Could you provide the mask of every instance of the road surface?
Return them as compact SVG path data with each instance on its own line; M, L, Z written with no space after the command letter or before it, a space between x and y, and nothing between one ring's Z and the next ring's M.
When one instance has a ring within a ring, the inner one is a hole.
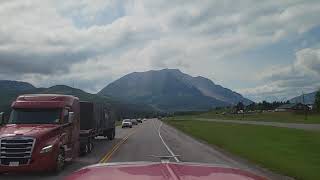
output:
M19 179L23 180L54 179L60 179L82 167L100 162L102 163L115 162L149 161L157 162L161 161L156 156L172 156L179 155L178 157L170 159L171 161L210 163L216 164L220 166L225 166L239 168L248 170L271 179L287 179L284 177L273 173L256 166L230 154L201 142L200 142L169 126L156 119L151 119L131 128L125 129L117 127L116 137L114 141L109 141L103 138L98 138L95 142L95 147L92 153L84 157L80 157L71 164L68 165L63 172L58 175L54 174L40 174L0 175L0 179L13 180Z
M219 122L232 123L243 124L260 125L277 127L288 128L298 129L312 131L320 131L320 124L312 124L294 123L288 123L276 122L258 121L239 120L222 120L214 119L200 118L196 118L196 120L206 121Z

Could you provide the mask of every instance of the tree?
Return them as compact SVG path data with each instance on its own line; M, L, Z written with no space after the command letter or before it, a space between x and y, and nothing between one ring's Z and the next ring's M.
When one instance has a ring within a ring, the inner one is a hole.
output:
M236 109L237 111L244 110L244 106L245 107L243 103L241 102L239 102L236 107Z
M320 90L318 90L315 97L315 104L317 111L320 111Z

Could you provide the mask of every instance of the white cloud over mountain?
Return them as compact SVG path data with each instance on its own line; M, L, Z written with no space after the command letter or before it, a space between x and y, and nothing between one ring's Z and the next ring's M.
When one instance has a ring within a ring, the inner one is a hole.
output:
M258 79L266 82L266 84L253 88L243 89L241 92L256 99L262 100L263 97L277 97L279 101L288 98L293 97L304 92L309 92L314 91L320 88L320 49L315 49L307 48L296 52L296 59L293 64L283 67L278 67L271 69L265 71Z

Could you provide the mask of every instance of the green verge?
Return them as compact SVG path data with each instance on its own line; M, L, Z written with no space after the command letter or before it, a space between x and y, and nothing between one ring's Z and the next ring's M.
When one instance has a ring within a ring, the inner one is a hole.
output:
M309 180L320 180L320 132L313 132L284 128L280 128L265 126L232 124L228 123L222 123L188 120L166 120L165 122L192 136L222 148L230 152L276 172L298 179Z
M121 126L122 125L122 121L117 121L115 122L116 126Z
M242 114L227 114L223 115L219 112L213 111L197 115L181 116L177 116L177 118L205 118L210 119L231 120L243 120L264 121L276 122L295 123L320 123L320 114L316 113L308 114L308 118L306 120L304 114L301 114L289 112L269 112L250 114L240 115Z

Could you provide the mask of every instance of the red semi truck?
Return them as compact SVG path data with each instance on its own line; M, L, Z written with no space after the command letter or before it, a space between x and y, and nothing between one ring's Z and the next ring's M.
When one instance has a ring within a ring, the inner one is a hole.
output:
M35 94L31 95L23 95L18 97L12 104L12 111L8 122L4 124L3 113L0 113L0 118L2 126L0 130L0 173L8 172L39 171L58 171L62 170L66 162L71 161L79 155L81 146L86 146L79 142L87 142L93 138L85 133L80 127L80 103L78 98L73 96L67 95L43 94ZM82 109L84 115L87 109ZM83 117L83 120L90 120Z

